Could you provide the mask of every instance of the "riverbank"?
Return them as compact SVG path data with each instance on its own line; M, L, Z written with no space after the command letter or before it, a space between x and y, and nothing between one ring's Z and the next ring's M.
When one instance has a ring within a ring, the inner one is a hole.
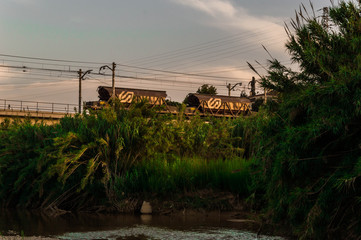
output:
M115 212L133 214L139 214L144 201L148 202L151 205L152 213L158 215L167 215L187 211L197 211L201 212L214 211L218 212L235 211L243 211L250 208L246 202L236 194L226 191L218 191L211 189L204 189L202 190L192 191L181 193L173 193L166 196L160 196L156 194L148 195L134 194L133 196L114 202L109 208L103 207L98 208L98 212Z
M158 197L154 195L150 198L141 197L124 199L118 203L108 207L100 206L96 208L81 212L73 212L61 210L52 212L46 211L28 211L20 209L16 210L4 210L0 217L0 232L6 235L18 235L16 236L10 236L3 239L19 239L19 236L25 235L27 239L37 239L29 236L39 235L48 237L69 232L80 231L74 225L85 231L105 231L122 226L130 227L134 225L166 226L172 228L189 228L200 227L204 225L211 227L225 227L233 229L239 229L259 235L276 236L283 236L288 239L292 237L288 227L272 224L267 216L259 212L252 211L252 207L249 203L238 196L229 192L221 191L207 190L189 192L182 194L174 194L167 197ZM140 214L143 201L147 201L150 205L152 210L152 214ZM118 208L113 208L117 204Z
M16 239L48 239L115 239L115 235L123 236L125 234L129 237L119 238L122 239L128 239L131 234L137 235L141 234L146 235L153 239L150 235L155 234L162 237L154 238L155 239L168 239L173 234L178 235L187 233L188 239L191 236L195 237L202 233L199 239L214 239L214 234L221 234L218 236L229 237L226 239L239 239L234 237L238 234L244 234L249 237L243 239L255 239L262 236L279 236L283 235L275 231L264 231L269 227L265 224L260 232L260 223L256 221L257 217L255 214L240 212L224 212L214 211L206 212L202 210L196 210L186 209L183 211L178 211L168 215L113 214L75 213L70 213L55 217L51 217L39 212L32 212L20 211L16 213L12 212L8 212L6 222L14 228L6 231L2 231L3 235L14 235L0 238L0 240ZM0 217L0 228L2 228L6 218L2 215ZM263 239L285 239L284 238L265 238ZM184 239L179 236L172 239ZM165 238L166 233L171 234ZM136 239L148 239L139 237ZM272 230L276 228L268 228Z

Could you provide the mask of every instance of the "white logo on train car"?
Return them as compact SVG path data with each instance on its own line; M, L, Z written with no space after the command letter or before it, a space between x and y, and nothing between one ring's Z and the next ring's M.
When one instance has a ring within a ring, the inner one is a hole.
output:
M118 97L120 100L120 102L125 103L131 103L134 96L134 92L122 91L118 96Z
M214 108L216 109L221 107L221 103L222 103L221 99L217 98L210 98L207 103L208 103L209 108Z

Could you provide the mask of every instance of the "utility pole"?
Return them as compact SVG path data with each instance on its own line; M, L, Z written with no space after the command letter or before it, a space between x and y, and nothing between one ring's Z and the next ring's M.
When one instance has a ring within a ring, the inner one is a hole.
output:
M228 90L228 96L232 95L231 94L231 91L235 89L234 88L238 85L240 86L243 84L241 83L237 83L232 86L230 83L226 85L226 86Z
M115 96L115 71L116 65L114 61L112 64L112 95L114 99Z
M321 10L323 10L322 20L321 22L324 28L325 27L327 30L329 27L329 8L327 7L325 7Z
M249 82L248 86L251 85L250 97L251 96L255 96L256 95L256 91L255 88L256 82L255 77L252 77L252 80Z
M266 105L267 101L267 90L268 89L264 88L264 102Z
M79 107L78 111L80 115L81 111L81 104L82 106L81 102L82 98L81 91L82 87L81 83L83 79L84 80L85 75L91 73L92 70L87 70L87 71L83 73L82 70L83 69L79 69L78 73L79 79Z
M116 65L114 61L112 64L112 67L107 66L109 65L105 65L101 67L100 66L99 73L101 72L101 71L106 69L107 68L112 71L112 94L111 98L114 98L115 96L115 71Z

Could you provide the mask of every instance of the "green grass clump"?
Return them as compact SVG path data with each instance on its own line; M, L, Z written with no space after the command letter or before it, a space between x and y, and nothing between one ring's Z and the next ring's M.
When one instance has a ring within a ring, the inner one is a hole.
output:
M173 160L158 158L151 160L144 160L139 163L122 178L117 181L116 189L120 193L131 194L136 192L152 194L166 195L172 193L177 193L187 191L195 191L201 189L214 189L222 191L229 191L246 197L250 191L250 163L240 158L221 160L207 160L203 158L182 158L178 157Z

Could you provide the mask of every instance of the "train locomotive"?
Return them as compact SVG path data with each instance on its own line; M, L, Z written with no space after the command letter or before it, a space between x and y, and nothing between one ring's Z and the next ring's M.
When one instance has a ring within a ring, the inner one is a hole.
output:
M202 116L231 117L235 117L247 115L251 114L251 101L245 97L236 97L216 95L190 93L187 95L188 103L184 113L189 116L198 114ZM115 95L123 105L127 108L134 103L146 100L148 105L151 107L159 106L163 106L162 114L167 112L175 114L179 112L176 107L168 105L166 99L167 95L165 91L139 89L125 88L115 88ZM103 86L99 86L97 90L99 97L99 101L85 102L84 109L92 109L94 110L102 108L107 105L109 100L111 99L112 91L112 87Z

